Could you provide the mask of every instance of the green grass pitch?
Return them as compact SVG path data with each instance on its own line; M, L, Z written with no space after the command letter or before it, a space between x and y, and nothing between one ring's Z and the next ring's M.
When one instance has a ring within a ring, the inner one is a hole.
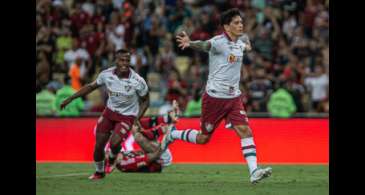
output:
M328 177L329 173L327 165L272 165L273 171L273 175L269 178L256 185L250 185L248 171L246 165L204 165L174 164L164 169L162 173L122 173L117 170L102 180L96 181L90 181L86 178L93 173L94 168L93 164L82 164L38 163L36 169L36 187L37 195L115 195L119 194L132 195L198 195L206 194L207 195L313 195L325 195L329 194L329 181Z

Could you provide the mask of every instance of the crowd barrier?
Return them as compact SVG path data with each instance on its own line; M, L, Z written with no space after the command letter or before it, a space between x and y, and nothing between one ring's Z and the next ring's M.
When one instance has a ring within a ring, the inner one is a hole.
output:
M258 162L265 164L328 164L329 158L329 122L328 118L323 119L313 118L278 119L270 118L251 118L249 122L253 132L256 145ZM96 123L98 118L38 118L36 122L36 158L37 162L92 162L95 138L93 132ZM169 147L173 155L173 163L209 163L226 164L245 163L241 150L240 140L234 131L225 128L223 121L215 131L209 143L202 145L198 145L187 143L177 140ZM199 129L200 123L199 118L181 118L177 125L177 129L195 128ZM139 147L135 143L133 147Z

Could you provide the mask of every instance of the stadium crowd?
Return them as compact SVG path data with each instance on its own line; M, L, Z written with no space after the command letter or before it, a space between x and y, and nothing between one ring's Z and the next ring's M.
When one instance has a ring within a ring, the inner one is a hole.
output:
M69 111L73 117L79 115L80 111L101 112L104 107L107 94L102 88L84 98L63 113L58 108L61 100L85 84L94 80L99 72L113 65L113 51L122 48L128 48L131 52L131 65L147 81L150 88L151 103L147 115L162 114L171 107L171 100L177 99L186 116L200 115L200 99L208 73L208 53L197 52L190 49L179 50L174 37L183 30L194 40L207 40L217 34L223 33L219 23L219 14L228 8L237 7L243 12L245 27L254 49L244 57L241 81L242 98L248 112L269 112L276 116L287 117L296 112L328 112L329 108L328 91L329 79L329 0L153 0L37 0L36 9L36 57L37 115L56 115L67 116Z

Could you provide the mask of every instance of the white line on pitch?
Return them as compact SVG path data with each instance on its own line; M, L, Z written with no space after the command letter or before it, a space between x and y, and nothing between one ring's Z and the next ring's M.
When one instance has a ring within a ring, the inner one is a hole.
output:
M86 172L84 173L78 173L64 174L58 175L42 176L36 176L36 178L49 178L64 177L68 177L77 176L81 176L90 174L91 173L86 173Z

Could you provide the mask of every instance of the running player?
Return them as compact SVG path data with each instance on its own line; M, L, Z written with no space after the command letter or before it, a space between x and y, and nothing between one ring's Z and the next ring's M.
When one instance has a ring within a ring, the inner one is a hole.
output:
M130 67L130 52L124 49L116 50L115 59L115 66L101 72L95 81L86 85L74 94L65 100L63 102L60 107L62 109L75 99L88 94L101 86L105 86L109 96L105 110L98 120L96 128L96 141L94 151L94 159L96 170L94 174L88 178L92 180L100 179L105 177L105 169L108 170L113 165L120 150L121 144L127 137L130 130L133 124L139 125L138 120L142 117L149 105L148 87L144 79L140 76L132 69ZM111 151L108 160L107 166L105 168L105 154L104 150L106 143L110 140Z
M233 126L241 140L241 145L242 153L247 162L250 175L250 182L254 184L271 175L272 171L271 167L265 168L261 168L257 167L256 148L251 129L250 129L247 116L242 101L240 101L241 91L239 90L240 74L244 52L251 50L251 45L247 37L242 37L244 32L243 18L238 9L234 8L222 13L221 20L224 30L223 34L214 37L207 41L191 41L187 34L183 32L176 37L178 44L181 49L190 48L204 51L209 53L209 73L205 91L202 100L201 130L197 130L191 129L183 131L174 130L167 133L161 147L166 148L168 144L177 139L196 144L203 144L208 143L217 126L224 119Z

